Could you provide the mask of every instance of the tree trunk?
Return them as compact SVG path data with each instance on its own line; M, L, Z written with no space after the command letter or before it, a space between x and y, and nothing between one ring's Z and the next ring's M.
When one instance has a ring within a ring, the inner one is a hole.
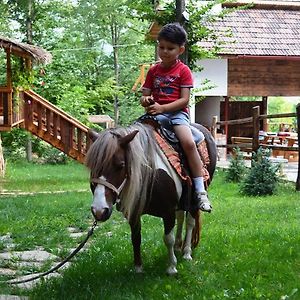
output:
M183 16L183 11L184 13L186 9L185 0L176 0L176 21L179 23L186 29L185 19ZM180 55L179 59L184 63L188 65L188 45L186 44L185 46L186 48L184 53Z
M27 43L32 44L33 44L33 31L32 27L33 19L33 5L32 0L28 0L28 8L26 22L26 31Z
M3 150L2 145L1 134L0 137L0 177L4 177L5 175L5 162L3 154Z
M118 52L118 48L117 46L119 38L118 33L117 25L113 23L112 22L111 28L111 32L113 49L114 65L114 69L115 81L116 89L118 89L119 85L119 67ZM119 101L117 93L115 93L114 100L114 118L115 126L119 125L118 124L119 116Z
M32 27L33 23L33 4L32 0L28 0L28 8L26 22L26 31L27 43L29 44L33 44L33 31ZM26 149L26 156L28 162L32 161L32 140L30 135L28 135Z

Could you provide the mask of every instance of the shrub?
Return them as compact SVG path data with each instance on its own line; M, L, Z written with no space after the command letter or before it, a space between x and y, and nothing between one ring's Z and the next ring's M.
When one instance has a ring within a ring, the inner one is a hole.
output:
M41 156L38 160L39 163L52 164L65 164L68 162L68 158L67 155L52 146L46 144L45 143L43 152Z
M264 150L260 148L257 152L253 154L252 163L250 171L247 175L242 183L241 188L241 192L246 195L254 196L263 195L270 195L274 194L279 179L277 173L279 166L272 165L269 159L270 155L270 151Z
M239 148L234 148L233 151L234 151L234 155L232 157L230 161L229 168L226 170L225 175L225 180L229 182L241 182L243 179L246 173L247 168L246 167L244 162L242 153Z
M18 128L14 128L11 132L5 132L1 133L3 150L3 154L5 158L6 159L10 159L8 160L15 161L24 160L26 157L26 144L28 137L28 133L26 132L22 129Z

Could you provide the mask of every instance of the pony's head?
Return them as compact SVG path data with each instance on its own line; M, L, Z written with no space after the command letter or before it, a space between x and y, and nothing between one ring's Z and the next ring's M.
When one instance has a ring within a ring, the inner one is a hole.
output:
M148 142L143 138L140 135L145 136L145 130L139 126L132 126L129 128L119 128L106 130L98 134L91 132L90 137L94 141L89 150L86 157L86 165L91 171L91 188L93 195L93 202L91 208L93 214L96 220L101 221L106 221L111 215L114 204L121 199L119 206L126 217L130 217L133 212L138 214L141 213L146 198L147 186L150 181L151 175L149 171L153 167L153 163L148 161L149 151L148 147L152 149ZM138 132L139 132L139 137L135 138Z
M116 202L126 183L128 172L126 168L126 152L129 144L138 132L137 130L123 136L122 136L112 131L106 131L101 134L98 134L94 132L90 133L90 137L94 142L89 150L87 155L86 164L91 170L91 188L93 195L93 202L91 207L92 213L97 221L106 221L111 215L113 206Z

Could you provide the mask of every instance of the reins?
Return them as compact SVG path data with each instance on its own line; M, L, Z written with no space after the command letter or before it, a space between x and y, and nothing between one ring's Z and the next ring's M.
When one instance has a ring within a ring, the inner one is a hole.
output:
M4 283L13 285L14 284L18 284L30 282L43 277L50 274L59 269L74 257L84 246L90 237L94 232L94 228L95 229L97 225L97 221L95 219L92 226L88 232L86 237L85 238L72 253L68 255L65 259L49 270L33 277L27 279L19 280L13 279L6 281L4 281L0 282L0 283ZM119 197L120 194L124 187L126 183L127 179L125 176L125 178L119 187L117 188L112 184L107 181L103 178L99 177L100 178L92 178L90 181L93 183L100 184L110 189Z
M43 277L51 273L52 273L60 268L65 264L81 250L88 240L93 233L97 225L97 221L95 219L92 226L88 232L86 237L78 246L74 251L61 262L49 270L34 277L22 280L17 280L13 279L6 281L2 281L1 283L13 284L17 284L29 282Z

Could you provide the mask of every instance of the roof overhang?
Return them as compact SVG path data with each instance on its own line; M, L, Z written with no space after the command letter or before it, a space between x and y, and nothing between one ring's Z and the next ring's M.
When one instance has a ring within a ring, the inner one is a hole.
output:
M14 40L4 37L0 36L0 48L3 48L4 50L17 56L29 59L38 63L46 64L51 62L52 58L52 54L42 48L37 46L18 42Z

